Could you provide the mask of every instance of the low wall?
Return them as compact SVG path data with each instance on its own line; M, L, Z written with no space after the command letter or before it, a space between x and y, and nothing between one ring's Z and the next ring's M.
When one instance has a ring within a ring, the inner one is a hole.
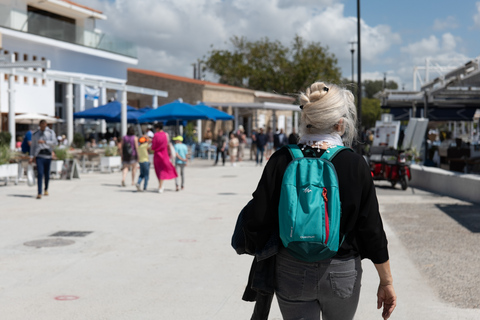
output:
M480 175L470 174L464 174L433 167L428 167L417 165L411 165L411 170L412 178L409 182L410 186L413 187L463 200L476 203L480 203Z

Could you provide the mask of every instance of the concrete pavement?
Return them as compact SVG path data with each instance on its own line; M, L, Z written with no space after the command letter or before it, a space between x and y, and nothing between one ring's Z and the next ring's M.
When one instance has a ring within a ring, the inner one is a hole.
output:
M121 174L81 174L81 179L71 181L51 180L50 196L35 201L35 188L23 184L0 187L0 319L10 320L21 319L200 319L249 319L254 305L241 300L252 258L248 256L238 256L230 246L230 240L238 213L250 198L263 171L252 162L244 162L235 167L229 165L212 167L210 161L197 159L186 168L186 189L175 193L173 181L167 181L163 195L153 192L158 186L152 169L149 192L140 193L132 186L120 187ZM400 303L391 319L480 319L480 309L461 309L439 298L438 291L424 272L420 270L386 215L385 224L390 244L391 262ZM376 291L378 280L371 262L365 260L362 295L356 319L381 319L381 312L376 310ZM381 211L389 212L390 204L405 201L419 203L432 194L418 191L414 194L398 190L394 191L378 188ZM61 237L75 242L70 246L40 247L25 246L27 242L59 238L49 236L58 231L92 231L84 237ZM275 301L269 319L282 319ZM442 197L443 203L455 203L455 199Z

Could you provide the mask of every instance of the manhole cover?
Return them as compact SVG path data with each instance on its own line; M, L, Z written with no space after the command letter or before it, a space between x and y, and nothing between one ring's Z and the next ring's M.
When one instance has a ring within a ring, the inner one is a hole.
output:
M54 238L56 239L49 239L37 240L24 243L25 246L29 246L38 248L45 247L55 247L71 245L75 243L75 242L76 241L59 238Z
M218 195L236 195L236 193L233 193L226 192L222 193L218 193Z
M91 231L59 231L49 236L52 237L84 237L89 234L93 232Z
M221 177L226 178L233 178L238 176L236 175L224 175Z

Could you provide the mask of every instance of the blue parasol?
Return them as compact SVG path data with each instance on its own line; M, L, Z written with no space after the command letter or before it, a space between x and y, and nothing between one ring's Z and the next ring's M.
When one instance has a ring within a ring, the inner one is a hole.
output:
M94 108L89 109L84 111L74 113L74 119L82 118L89 119L102 119L108 122L118 122L114 120L121 117L121 103L117 101L113 101L104 105ZM136 111L137 109L127 105L127 114L132 111Z
M213 119L203 111L187 103L182 102L179 100L175 101L151 110L140 116L137 120L141 123L157 121L174 120L186 120L209 119Z

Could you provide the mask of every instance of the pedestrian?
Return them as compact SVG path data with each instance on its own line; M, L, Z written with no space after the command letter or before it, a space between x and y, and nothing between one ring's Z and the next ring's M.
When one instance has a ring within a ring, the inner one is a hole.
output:
M277 134L274 135L274 146L275 150L278 150L285 145L286 145L286 137L283 131L283 129L280 129Z
M236 166L236 164L235 162L238 154L239 140L236 135L232 132L230 133L229 146L229 153L231 164L232 166Z
M67 137L66 139L66 135L62 135L62 144L67 147L68 147L69 143Z
M205 143L210 144L212 143L213 135L210 129L207 129L204 135L203 139Z
M250 160L253 160L253 156L255 156L255 161L257 161L256 154L257 156L257 147L256 143L257 129L253 127L251 137L250 154Z
M175 143L174 147L176 156L175 162L175 166L177 171L177 174L180 170L181 184L180 186L182 191L183 190L185 185L184 170L187 165L187 158L188 150L187 146L183 143L183 137L181 136L177 136L172 139ZM180 190L179 188L178 177L175 180L176 187L176 191Z
M259 128L259 131L256 137L257 152L256 159L256 165L262 165L265 148L267 141L268 137L263 132L263 128Z
M47 122L44 120L39 121L39 129L32 134L30 150L31 151L29 163L33 163L35 161L37 168L37 178L38 188L37 199L42 199L42 183L45 179L45 188L43 193L44 197L49 195L48 188L49 186L50 170L53 148L57 145L57 141L55 132L47 126Z
M361 259L370 259L374 264L380 279L377 295L377 309L383 307L382 317L388 320L396 305L396 295L392 284L393 280L390 269L387 241L378 207L378 203L369 167L360 155L347 150L338 153L332 162L338 176L339 194L341 204L340 239L344 238L335 256L320 261L308 262L296 258L284 247L279 237L279 213L280 188L284 174L289 164L293 159L288 149L282 148L272 156L266 166L250 203L243 209L243 230L245 237L245 247L256 255L251 271L252 276L247 287L246 294L253 289L263 293L269 292L276 295L283 319L331 319L346 320L353 319L359 300L362 272ZM330 148L344 145L351 146L356 135L357 119L353 93L335 85L327 85L322 82L316 82L300 95L300 101L302 105L300 147L305 157L319 157ZM319 211L323 202L317 201ZM312 196L313 185L308 191Z
M148 149L149 151L149 140L147 136L143 136L138 139L139 146L138 147L138 159L140 170L140 174L137 182L136 187L139 192L142 191L141 185L142 179L144 182L143 191L146 191L148 183L150 167L149 156Z
M291 133L288 138L288 144L297 144L299 139L299 135L296 133L295 128L293 128Z
M26 154L30 154L31 143L32 137L32 131L30 130L25 134L21 147L22 153Z
M244 128L242 125L239 125L237 132L237 136L239 140L238 153L238 160L239 162L243 160L245 156L245 148L247 140L247 139Z
M274 134L271 128L272 127L268 127L266 133L267 138L267 142L265 146L265 156L267 160L269 159L273 152L274 148Z
M222 129L219 129L217 133L216 146L217 147L216 152L216 156L215 160L214 165L217 165L219 158L219 154L222 158L222 162L224 166L225 164L225 153L227 140Z
M154 166L155 170L159 183L158 189L158 193L164 193L164 181L173 179L177 177L177 173L173 165L170 160L169 151L169 137L167 133L163 131L163 123L157 123L154 127L156 132L153 139L151 148L154 152Z
M133 171L132 172L132 186L135 185L135 178L137 166L138 158L138 139L135 135L134 127L129 127L127 131L127 135L123 137L122 141L120 143L120 153L122 160L122 180L121 184L124 188L126 186L125 181L126 176L129 170Z
M16 139L15 147L15 151L21 151L21 147L23 139L22 136L17 136Z

